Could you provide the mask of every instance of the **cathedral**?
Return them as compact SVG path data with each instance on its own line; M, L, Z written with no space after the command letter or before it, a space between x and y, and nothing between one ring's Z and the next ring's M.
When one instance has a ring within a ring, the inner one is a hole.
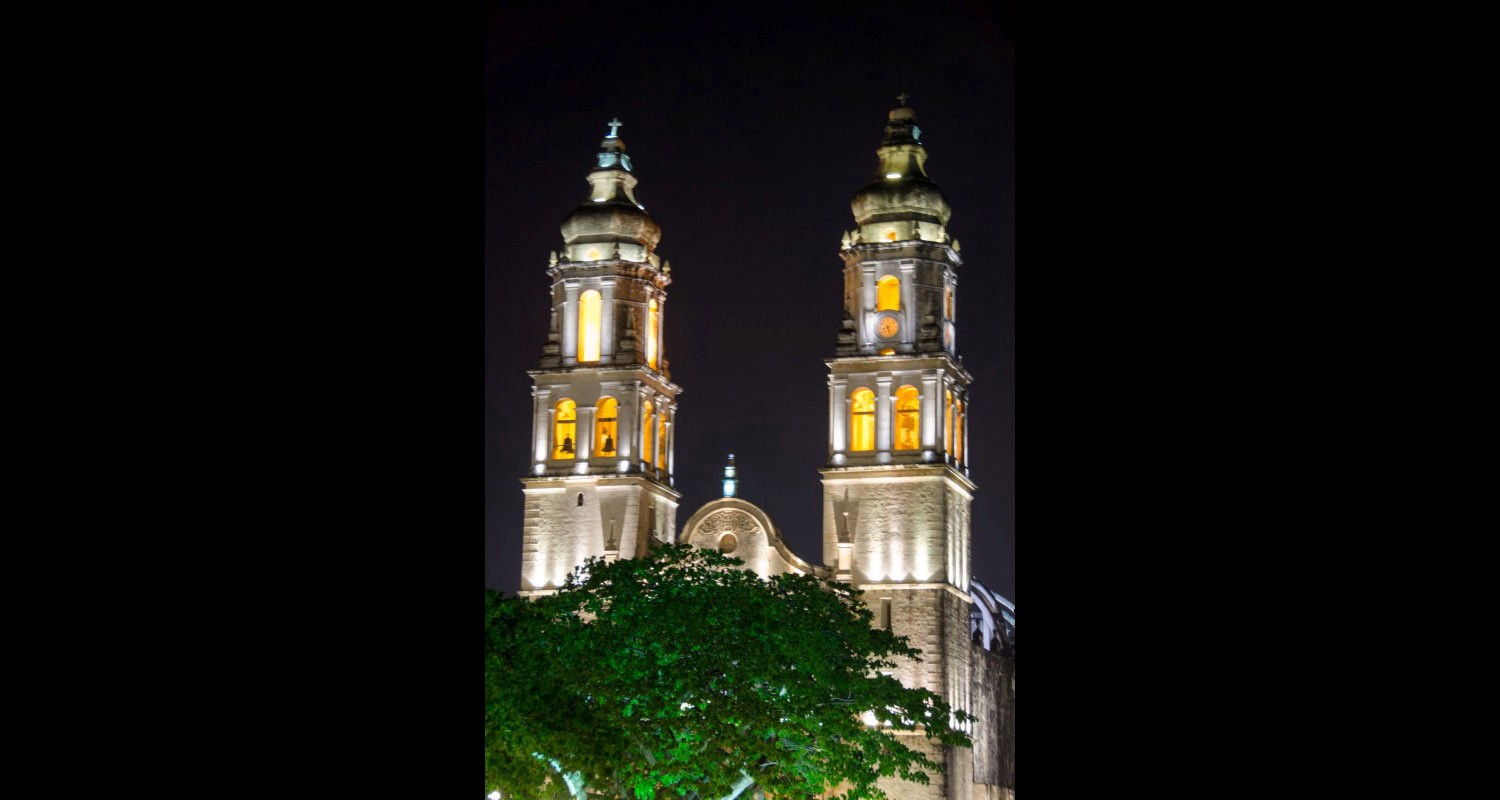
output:
M973 748L932 747L918 734L909 743L946 767L926 787L889 778L880 784L890 797L902 800L1014 799L1014 606L970 576L970 506L975 486L969 478L966 425L971 377L957 357L956 312L961 262L959 242L949 234L950 206L926 171L927 154L914 111L902 97L888 116L873 178L852 197L854 228L842 235L843 315L828 364L827 463L820 471L822 487L822 554L817 564L789 550L775 522L761 508L737 497L733 455L725 466L723 496L698 508L680 525L673 474L678 387L666 369L662 335L672 266L656 252L662 229L635 199L636 175L614 120L587 177L590 197L562 222L563 249L549 258L552 313L546 342L534 378L531 467L524 483L522 596L552 593L587 558L619 559L643 556L655 544L688 543L732 555L763 577L785 573L812 574L861 588L878 624L908 638L923 659L904 664L896 675L909 686L927 688L975 718L964 726Z

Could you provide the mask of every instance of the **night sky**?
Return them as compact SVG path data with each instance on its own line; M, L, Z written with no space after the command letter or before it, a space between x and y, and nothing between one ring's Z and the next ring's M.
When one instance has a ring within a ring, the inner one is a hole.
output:
M873 177L886 115L900 92L909 94L929 157L926 169L953 206L949 231L962 245L957 312L958 353L973 376L969 472L978 487L972 506L974 577L1015 599L1015 93L1014 16L1011 7L963 3L864 3L853 13L768 4L722 5L712 18L685 20L655 6L619 5L609 12L573 13L562 7L518 13L493 8L487 15L485 77L485 586L513 593L519 588L523 476L527 473L532 409L530 377L545 341L549 307L548 253L561 248L560 221L589 197L586 179L609 119L617 115L639 184L635 195L663 229L657 253L673 265L664 319L664 353L680 394L676 438L676 489L682 493L678 529L698 507L722 494L719 483L726 454L737 455L741 497L766 509L798 556L821 563L821 485L817 469L827 462L827 367L841 319L840 235L855 227L848 200Z

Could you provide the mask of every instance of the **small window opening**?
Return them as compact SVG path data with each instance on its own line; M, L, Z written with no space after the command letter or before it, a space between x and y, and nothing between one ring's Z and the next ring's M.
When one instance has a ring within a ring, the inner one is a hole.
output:
M616 444L618 403L614 398L604 397L598 401L595 437L595 447L593 455L603 457L616 455Z
M853 392L851 414L851 451L869 451L874 449L874 394L869 389L861 388Z
M570 399L563 399L557 404L554 422L554 434L553 438L554 448L552 458L558 460L575 458L577 449L574 437L576 425L576 403Z
M877 311L891 310L900 311L900 280L894 276L889 275L880 279L877 284Z
M919 448L919 430L920 398L918 390L912 386L903 386L897 391L896 438L896 450L915 450Z
M578 493L576 502L578 507L582 507L584 504L584 496L582 492Z

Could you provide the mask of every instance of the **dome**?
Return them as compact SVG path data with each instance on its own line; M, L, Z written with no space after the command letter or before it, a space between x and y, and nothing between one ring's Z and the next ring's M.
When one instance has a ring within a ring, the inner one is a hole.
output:
M654 250L661 237L661 229L652 217L636 205L625 200L613 200L605 202L587 202L576 209L564 219L561 225L561 232L566 244L597 242L628 241L640 244L650 250Z
M951 207L939 187L925 177L906 177L893 179L880 176L854 195L850 206L856 221L859 225L902 219L921 219L946 225L951 217Z
M643 260L655 249L661 237L660 227L644 209L633 193L638 180L633 174L633 166L617 130L622 123L616 118L610 122L610 132L600 144L595 167L586 177L591 189L589 199L562 220L561 231L566 245L626 243L640 246L646 253L626 256Z
M946 225L951 217L951 208L941 190L928 177L925 171L926 151L921 142L921 132L913 109L909 106L904 93L897 97L901 104L889 112L882 143L877 152L880 167L870 183L853 196L850 207L859 225L902 220L916 220Z

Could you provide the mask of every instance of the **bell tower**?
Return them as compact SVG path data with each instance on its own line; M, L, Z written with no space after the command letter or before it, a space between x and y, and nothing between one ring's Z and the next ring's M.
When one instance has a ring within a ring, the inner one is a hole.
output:
M671 382L663 347L664 318L671 267L655 253L661 229L635 197L636 177L616 120L612 120L588 177L590 197L562 221L563 250L549 257L551 318L538 369L527 372L533 378L534 426L530 475L522 480L525 497L521 595L532 596L555 590L587 557L628 558L644 554L654 542L675 542L675 517L680 494L673 489L673 432L679 387Z
M921 661L902 664L896 675L906 684L940 693L955 709L970 710L970 504L975 486L968 477L966 438L970 376L956 354L959 243L947 232L951 209L941 190L926 174L927 155L916 116L903 94L888 115L874 176L851 200L856 229L843 235L843 322L829 367L829 462L823 470L823 558L839 579L861 588L878 624L908 637L923 653ZM972 770L967 749L958 748L937 758L958 759L929 787L901 784L902 797L968 797Z

